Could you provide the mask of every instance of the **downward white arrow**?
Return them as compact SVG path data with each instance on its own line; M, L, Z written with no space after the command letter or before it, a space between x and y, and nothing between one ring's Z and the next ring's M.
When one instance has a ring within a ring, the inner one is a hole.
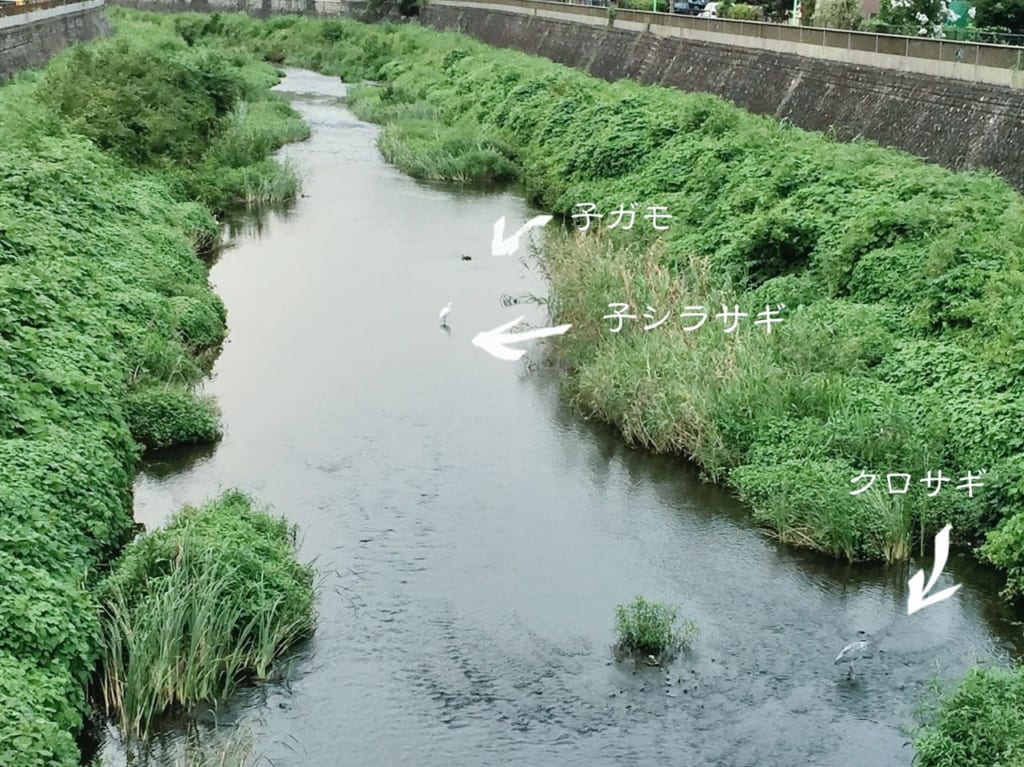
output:
M539 338L564 334L567 330L571 328L571 324L539 329L517 334L504 333L524 319L522 315L514 320L489 331L480 332L473 338L472 343L497 358L512 361L518 360L525 354L525 350L507 348L506 344Z
M520 237L532 228L544 226L554 218L549 215L541 215L531 219L508 238L504 238L505 217L501 217L494 225L491 248L493 256L511 256L519 247Z
M933 587L940 576L948 558L949 544L949 536L952 526L947 524L935 537L935 558L931 576L928 583L924 586L924 571L920 570L909 580L908 616L926 607L949 598L960 588L961 584L951 587L929 597L925 596Z

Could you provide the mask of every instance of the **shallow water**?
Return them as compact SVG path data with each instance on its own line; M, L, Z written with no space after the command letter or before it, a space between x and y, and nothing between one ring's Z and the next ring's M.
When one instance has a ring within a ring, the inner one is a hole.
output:
M658 765L891 767L911 765L912 752L901 726L911 723L917 697L935 673L954 677L978 658L1005 659L1021 651L1019 623L994 597L999 582L969 561L955 560L936 589L963 582L954 598L907 617L907 578L931 558L907 568L856 568L775 546L753 527L744 509L678 461L626 449L609 430L577 419L559 400L557 372L494 359L470 343L474 335L523 315L539 324L545 319L538 306L503 306L501 297L545 292L541 277L514 258L491 257L488 249L494 220L508 216L510 231L536 213L512 194L488 194L417 183L383 163L373 145L378 128L357 121L338 101L345 89L336 79L293 70L282 85L313 129L312 139L283 150L304 170L306 199L243 233L212 268L212 279L229 310L230 337L207 388L221 403L227 432L220 446L151 460L137 480L137 518L154 526L184 503L200 503L223 488L240 485L302 526L304 559L316 558L325 575L318 632L294 659L289 681L252 689L222 716L251 723L261 751L279 767L358 765ZM681 604L702 629L693 653L663 670L610 663L614 607L638 594ZM860 629L881 637L885 653L859 664L852 683L832 658ZM437 326L437 311L453 300L449 333Z

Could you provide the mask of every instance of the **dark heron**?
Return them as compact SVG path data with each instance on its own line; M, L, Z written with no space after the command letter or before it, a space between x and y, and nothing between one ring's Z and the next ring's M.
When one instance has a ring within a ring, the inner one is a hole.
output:
M873 657L874 653L874 641L862 631L860 631L861 638L848 644L843 648L835 659L834 664L849 663L849 678L853 680L853 665L855 661L865 658Z

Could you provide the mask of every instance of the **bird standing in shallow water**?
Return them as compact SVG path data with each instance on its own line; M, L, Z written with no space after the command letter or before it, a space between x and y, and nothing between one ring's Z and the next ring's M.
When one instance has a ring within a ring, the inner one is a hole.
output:
M448 302L448 304L443 308L441 310L439 314L439 320L442 325L447 325L447 317L449 314L453 305L452 302Z
M834 661L835 665L845 662L850 663L849 672L849 678L853 680L853 665L854 661L873 656L872 641L866 637L848 644L844 647Z

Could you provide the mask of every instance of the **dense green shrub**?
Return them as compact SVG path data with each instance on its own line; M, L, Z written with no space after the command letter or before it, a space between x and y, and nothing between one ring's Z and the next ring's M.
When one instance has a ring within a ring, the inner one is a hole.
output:
M1019 512L1006 518L989 534L985 543L980 547L979 552L983 559L1007 572L1007 580L1004 594L1009 597L1024 595L1024 512ZM1019 475L1016 479L1016 485L1020 484Z
M77 767L80 763L80 753L74 738L68 730L64 729L42 709L42 703L34 695L28 684L23 684L18 691L19 695L0 694L0 708L5 712L0 724L0 763L28 767Z
M915 764L921 767L1015 767L1024 761L1024 669L975 668L970 670L955 688L938 697L927 714L928 722L915 733L914 744L916 755Z
M262 202L293 198L300 186L294 168L265 161L268 154L286 142L309 137L308 128L283 99L267 90L277 76L270 68L256 66L252 56L224 52L196 44L195 36L220 27L215 19L191 27L186 18L175 24L151 24L121 17L118 22L121 33L109 42L77 47L71 54L51 64L41 78L41 99L73 130L139 168L162 171L179 199L198 200L220 212L235 202ZM191 36L185 40L173 31L179 27Z
M170 707L185 707L226 696L247 674L265 678L273 661L314 628L313 568L300 564L295 557L296 530L284 520L252 508L252 500L234 489L200 507L187 506L162 529L149 533L127 547L99 592L107 613L101 682L108 713L119 716L123 731L131 737L144 736L152 718Z
M93 140L97 146L110 151L139 166L153 166L163 164L191 164L197 162L225 118L242 96L241 84L224 59L205 50L198 53L181 46L180 51L152 47L119 37L104 47L76 47L70 56L48 68L42 80L42 96L67 122L70 129Z
M749 21L764 21L764 10L762 6L742 3L734 3L730 2L719 5L717 14L720 18L724 18Z

